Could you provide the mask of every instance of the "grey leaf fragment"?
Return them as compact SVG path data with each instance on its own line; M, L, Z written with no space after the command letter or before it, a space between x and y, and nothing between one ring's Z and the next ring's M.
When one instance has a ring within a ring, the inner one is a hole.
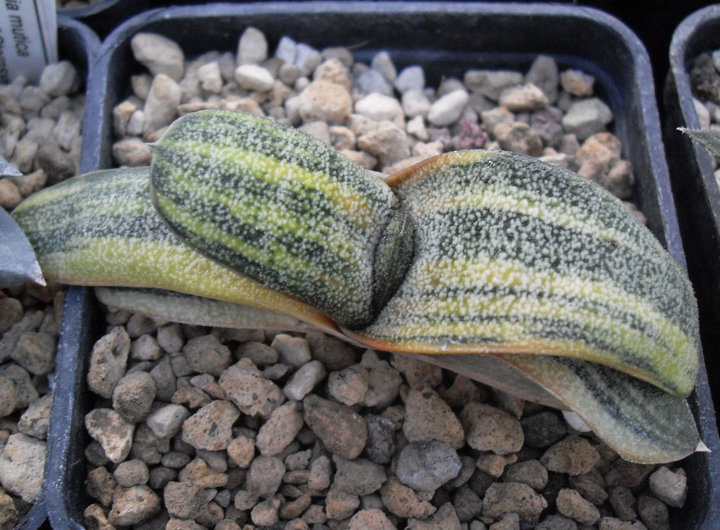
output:
M717 157L720 157L720 131L712 130L695 130L684 128L677 128L682 132L690 136L694 140L702 145L712 154Z
M43 275L32 248L25 235L6 210L0 207L0 288L20 284L26 281L31 281L42 285L46 285Z

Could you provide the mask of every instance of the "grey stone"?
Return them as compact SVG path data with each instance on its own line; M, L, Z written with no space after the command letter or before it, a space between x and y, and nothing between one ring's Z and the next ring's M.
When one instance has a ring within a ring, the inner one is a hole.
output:
M120 103L113 108L113 129L117 137L121 137L126 135L128 126L128 123L133 115L138 109L138 103L134 98L130 98ZM150 79L148 80L148 92L149 90Z
M16 384L12 379L0 375L0 418L8 416L14 412L18 407L18 394Z
M104 507L109 507L112 502L112 495L117 484L113 476L106 468L101 466L90 470L87 475L86 484L87 493L92 497L100 502Z
M147 99L152 81L153 76L146 73L131 76L131 84L133 92L137 98L143 101Z
M273 87L274 83L273 75L266 69L261 66L253 64L241 64L235 71L235 78L239 85L243 88L260 92L267 92Z
M137 33L131 40L131 46L133 54L136 60L141 63L155 76L159 74L165 74L177 82L183 77L184 71L184 54L181 48L173 41L167 38L157 34L147 33Z
M272 497L279 487L286 469L281 459L272 456L262 455L255 458L252 462L246 476L246 486L249 493L254 496L261 498L265 498Z
M190 339L181 350L192 370L197 373L204 373L219 376L223 371L229 367L232 358L230 350L224 345L213 335L208 334Z
M333 82L320 79L312 82L298 96L297 105L298 115L305 121L315 121L319 120L334 124L343 123L350 115L352 108L352 100L350 94L346 88Z
M16 433L9 436L0 457L0 482L5 490L18 496L27 503L34 503L40 492L43 481L46 453L46 443L21 433Z
M431 106L427 115L428 122L436 126L441 127L447 126L453 123L459 119L465 106L468 102L469 96L467 92L461 89L453 91L434 102Z
M223 80L218 62L214 61L198 67L197 74L203 91L213 94L218 94L221 92L223 85Z
M122 462L129 455L133 440L134 425L124 420L118 413L113 410L105 408L98 408L90 411L85 417L85 426L91 437L101 445L108 459L116 464Z
M449 444L434 440L425 442L411 442L402 449L397 457L396 472L398 479L404 484L416 490L433 491L449 480L457 476L462 466L456 451Z
M283 36L278 43L275 54L275 58L276 57L282 60L287 63L294 63L295 60L297 43L291 38L287 36Z
M255 444L262 455L276 455L285 450L287 446L291 443L304 424L303 416L298 403L293 401L284 404L273 411L268 419L260 428L256 437Z
M55 337L47 333L35 332L28 331L20 335L11 356L18 364L34 375L44 375L49 373L54 368L55 360L56 341Z
M112 396L113 408L127 421L131 423L136 423L145 419L151 411L152 404L156 394L155 382L149 373L142 371L136 371L123 376L114 388Z
M404 95L408 91L413 90L422 91L425 85L425 79L423 67L416 65L412 65L402 69L395 80L395 88Z
M529 486L525 484L510 482L505 483L495 482L488 487L483 498L482 515L496 520L501 518L508 513L517 513L522 523L534 524L539 518L542 512L548 505L546 499L535 491Z
M52 394L47 394L30 404L27 410L23 413L18 422L18 428L20 432L29 436L42 440L46 439L47 432L49 423L50 411L52 400Z
M20 366L14 363L6 363L0 367L0 376L10 380L15 384L15 399L16 409L20 409L28 406L39 398L39 393L32 381L28 372Z
M375 128L358 137L357 142L358 147L379 159L381 166L385 167L409 157L410 153L408 145L407 136L404 130L388 120L377 123Z
M184 421L182 425L182 440L196 448L214 451L226 450L232 438L232 426L240 416L240 412L231 402L223 400L215 400L201 408L194 414Z
M564 71L560 75L560 82L563 90L575 97L587 97L592 95L595 80L593 76L586 74L579 70L569 69Z
M542 140L544 145L554 147L560 146L564 134L561 123L563 113L555 107L550 108L538 111L531 114L529 124L538 134Z
M122 462L118 465L113 473L113 477L119 486L127 488L138 485L146 484L149 479L149 470L146 464L140 460L135 459Z
M551 514L544 518L535 528L537 530L577 530L578 528L577 523L571 519L568 518L561 515Z
M236 60L238 65L251 64L260 64L267 58L268 50L268 43L262 31L254 27L247 27L244 31L239 40Z
M163 354L157 341L152 335L145 334L132 341L130 349L131 358L135 360L144 361L155 361L160 359Z
M334 478L333 487L349 494L363 496L378 491L385 481L387 477L383 466L362 458L351 460L346 460L337 456L333 458L337 468L337 470Z
M167 324L169 325L162 326L157 329L157 343L165 352L173 353L181 351L184 343L184 339L181 326L178 324Z
M538 491L542 491L548 483L548 471L537 459L530 459L508 465L505 470L502 476L502 480L506 482L517 482L526 484Z
M476 403L469 403L463 409L459 417L466 434L467 442L470 447L483 451L491 451L499 455L505 455L519 451L523 446L524 437L520 421L516 418L504 411L486 404Z
M567 433L567 427L561 418L555 413L548 411L543 411L531 416L527 416L521 419L521 425L523 430L525 442L528 446L535 448L543 448L548 447L564 438Z
M316 360L311 360L300 367L293 375L284 387L283 391L286 397L293 400L300 401L315 388L320 381L325 378L326 371L322 363Z
M105 398L111 398L113 390L124 374L130 347L130 339L124 328L117 327L96 342L91 353L90 364L87 379L89 387L95 393Z
M438 440L446 443L457 450L465 444L465 433L460 421L449 406L429 385L425 385L410 389L405 400L406 413L403 425L403 432L408 441L414 442Z
M365 407L376 407L380 408L387 407L396 398L399 393L402 382L402 378L397 370L396 370L386 361L379 359L376 352L372 350L367 350L363 355L361 363L368 371L368 390L362 403Z
M649 530L669 530L670 528L668 507L662 501L651 495L644 494L640 494L637 499L637 510L641 520L643 521Z
M366 368L360 365L353 365L340 371L330 373L327 386L329 395L337 401L346 405L351 406L362 402L368 389L368 372Z
M397 75L396 69L389 54L385 51L380 51L371 59L371 69L379 71L388 82L392 84L395 82Z
M192 483L171 481L165 486L163 498L165 507L170 515L176 517L183 519L192 519L198 516L203 508L207 503L204 489Z
M500 94L499 99L499 104L505 107L512 112L526 112L535 111L547 108L548 104L548 100L544 93L537 87L531 84L526 84L522 85L517 85L505 88Z
M657 470L650 474L649 481L649 486L654 495L669 506L677 508L681 508L684 504L687 496L687 478L685 474L682 470L675 472L664 466L660 466Z
M113 502L112 507L108 515L108 522L113 525L124 526L137 525L149 519L160 512L161 508L161 502L159 497L148 487L144 485L138 485L126 488L118 486L113 495Z
M390 462L395 452L396 447L394 437L395 427L391 420L381 416L369 414L365 417L368 433L367 442L364 451L365 455L372 461L379 464L386 464Z
M248 358L243 358L237 363L231 366L220 375L219 384L242 413L252 416L257 415L263 418L269 417L272 411L283 403L284 396L278 386L271 381L263 377L255 365Z
M571 435L556 443L546 450L540 459L541 463L550 471L561 473L567 473L571 475L578 475L589 472L600 460L600 456L597 450L584 438Z
M454 492L452 497L455 510L458 518L460 522L468 522L477 516L482 512L482 500L468 485L463 485Z
M298 68L301 76L309 76L315 70L322 60L321 54L314 48L304 43L300 43L296 45L295 53L295 57L293 62Z
M450 502L446 502L430 517L426 520L410 519L405 530L431 530L435 529L452 530L461 530L462 527L454 506Z
M278 352L266 344L259 342L251 341L240 345L236 350L235 357L238 358L246 357L251 360L254 364L259 366L270 365L277 363L279 359Z
M126 138L113 144L112 149L113 157L117 163L121 166L135 167L146 166L150 164L152 156L152 152L147 144L138 138Z
M157 399L165 401L170 401L177 388L176 387L176 379L172 370L171 361L169 356L164 356L150 372L156 386L156 395Z
M305 422L322 441L328 451L341 457L350 460L356 458L364 448L367 438L367 426L363 417L349 407L319 397L311 394L303 400L303 411Z
M359 114L367 117L376 121L381 121L386 120L393 121L398 118L402 119L403 114L403 110L397 99L378 93L371 93L366 96L355 103L355 112Z
M525 82L533 84L542 90L547 98L549 103L552 104L557 100L559 77L557 65L555 61L551 56L539 55L533 62L525 77Z
M42 108L49 103L50 99L46 93L38 87L29 85L22 89L19 101L21 107L24 115L28 117L38 116Z
M583 498L577 491L567 488L562 488L558 494L556 504L558 512L584 525L590 526L596 524L600 519L600 513L596 507L590 502Z
M356 77L355 84L360 91L365 94L369 94L375 92L389 96L392 95L393 91L392 85L387 81L381 72L373 69L368 69Z
M535 131L528 125L519 121L504 121L494 127L493 132L502 149L532 156L541 156L543 147L542 140L536 131Z
M497 101L502 90L510 86L521 84L523 80L522 74L514 71L468 70L464 76L464 83L467 89L471 91L475 91L492 100Z
M312 122L306 123L297 129L313 136L318 139L328 144L331 144L330 137L329 128L326 122L320 121L316 121Z
M76 165L71 156L62 149L53 141L41 145L37 151L36 158L39 167L43 169L47 175L48 183L54 184L74 175L76 171Z
M605 126L613 120L613 116L609 107L598 98L588 98L576 102L572 104L563 118L562 123L566 133L574 133L580 141L584 140L594 134L605 130Z
M143 108L144 115L143 132L146 135L170 124L177 115L177 108L181 100L181 93L179 85L170 76L160 73L154 78L146 101Z
M81 117L75 112L71 110L66 110L61 113L53 130L53 134L58 144L66 151L70 151L74 139L80 136L82 124L81 121Z

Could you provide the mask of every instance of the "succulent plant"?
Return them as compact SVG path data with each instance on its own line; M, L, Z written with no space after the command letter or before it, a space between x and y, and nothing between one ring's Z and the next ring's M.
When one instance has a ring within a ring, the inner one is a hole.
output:
M13 214L31 241L46 277L62 283L98 286L98 297L107 304L178 321L198 324L297 330L319 329L360 346L413 355L537 402L572 410L625 459L640 462L668 462L696 451L699 437L687 401L698 371L698 316L689 279L648 230L634 219L622 203L593 183L573 173L521 155L499 151L463 151L439 155L383 181L310 136L263 118L225 111L203 111L179 118L155 145L152 168L107 170L77 177L30 197Z

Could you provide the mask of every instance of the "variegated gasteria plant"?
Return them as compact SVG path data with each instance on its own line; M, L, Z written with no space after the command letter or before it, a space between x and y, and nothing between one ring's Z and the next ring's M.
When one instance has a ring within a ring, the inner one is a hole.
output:
M153 147L154 157L151 168L107 170L80 176L32 196L13 213L31 241L47 278L61 283L97 286L97 296L106 304L176 321L198 324L307 331L317 329L364 347L420 356L426 360L533 401L573 411L626 460L651 463L679 460L697 449L699 438L687 401L698 371L698 322L696 304L688 278L647 229L635 220L622 203L593 183L573 173L524 156L500 151L462 151L440 155L384 180L348 160L319 140L261 117L223 111L204 111L180 117Z

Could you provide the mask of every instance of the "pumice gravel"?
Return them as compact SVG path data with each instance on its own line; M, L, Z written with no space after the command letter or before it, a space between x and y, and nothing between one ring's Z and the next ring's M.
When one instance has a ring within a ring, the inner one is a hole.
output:
M669 528L669 510L682 505L687 494L685 474L681 467L632 464L621 459L571 415L525 401L409 357L355 348L319 332L293 334L250 329L207 328L168 322L107 307L106 332L93 347L87 381L97 400L84 422L92 441L85 450L88 469L85 487L93 502L84 510L87 528L231 529L265 527L295 529L433 528L454 529ZM132 41L133 54L148 70L131 78L132 94L113 109L114 157L119 166L148 166L152 156L148 143L158 140L175 118L197 110L224 109L269 117L312 134L368 169L393 174L433 155L458 149L503 149L529 155L572 170L606 187L642 219L631 202L634 180L631 164L622 158L622 145L610 131L612 112L595 94L593 77L576 70L560 71L553 58L538 56L527 72L468 70L461 79L447 77L435 88L427 87L421 66L396 67L389 53L379 52L368 65L354 62L351 52L341 47L318 50L283 36L273 54L262 31L249 27L239 38L237 53L210 52L188 61L178 44L159 35L137 34Z
M13 528L30 508L39 495L43 480L46 451L46 439L52 395L52 382L63 295L56 288L27 285L0 290L0 485L0 528ZM0 178L0 205L9 212L25 198L42 189L76 174L79 162L82 139L81 132L85 95L79 91L80 77L74 65L66 60L45 67L37 86L18 76L10 85L0 85L0 155L20 171L22 176Z

